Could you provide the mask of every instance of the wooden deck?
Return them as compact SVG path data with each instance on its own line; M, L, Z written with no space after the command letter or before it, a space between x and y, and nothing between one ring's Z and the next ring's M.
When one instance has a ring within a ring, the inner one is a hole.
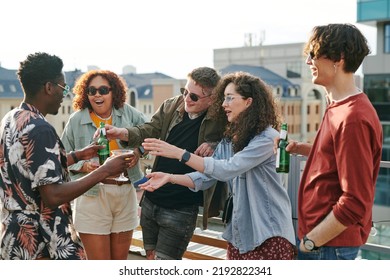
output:
M226 259L226 248L227 246L226 241L220 238L220 232L208 230L203 231L197 228L184 254L183 259L200 260L221 260ZM142 228L138 227L134 232L131 246L129 250L129 255L128 259L145 259L146 254L143 248L142 233L141 229Z
M217 260L226 259L226 252L227 244L225 240L221 238L222 231L212 230L202 230L197 227L192 238L182 259L207 260ZM129 249L129 255L128 259L145 259L146 254L143 248L143 244L141 227L139 225L134 231L133 236L132 243ZM140 201L143 192L138 190L137 195L138 202ZM139 216L141 209L139 206ZM201 216L200 221L201 223Z

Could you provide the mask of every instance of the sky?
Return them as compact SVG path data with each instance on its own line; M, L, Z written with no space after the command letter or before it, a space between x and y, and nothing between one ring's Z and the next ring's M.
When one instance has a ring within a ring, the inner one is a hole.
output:
M356 0L176 0L1 0L0 5L0 66L9 69L17 69L20 61L24 60L28 54L36 52L46 52L57 55L64 61L64 71L70 71L76 69L87 72L88 66L95 66L121 74L124 65L133 65L138 73L159 72L178 79L184 79L193 68L204 66L213 67L213 49L244 47L246 33L251 33L256 43L260 40L265 45L305 42L314 26L332 23L355 23L367 38L371 47L375 53L376 28L356 23Z

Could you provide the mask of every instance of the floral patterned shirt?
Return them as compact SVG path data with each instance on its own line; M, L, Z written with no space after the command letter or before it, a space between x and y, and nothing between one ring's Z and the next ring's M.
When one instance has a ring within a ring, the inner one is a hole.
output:
M44 206L38 187L50 184L61 184L69 181L67 166L66 152L55 130L35 107L23 102L19 107L6 114L1 123L0 130L0 217L1 221L0 234L0 259L34 259L38 258L61 259L85 259L85 252L73 228L72 215L70 203L66 203L54 209L50 209Z

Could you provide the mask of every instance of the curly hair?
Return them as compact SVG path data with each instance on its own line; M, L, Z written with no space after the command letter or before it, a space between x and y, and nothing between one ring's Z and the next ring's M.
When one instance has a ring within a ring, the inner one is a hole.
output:
M19 68L17 72L18 78L23 88L25 94L29 96L34 96L43 85L47 82L54 82L63 77L62 69L63 67L63 63L61 59L57 56L44 53L40 52L36 52L36 53L28 55L26 59L20 63Z
M233 149L236 154L247 146L250 140L270 126L276 129L280 128L280 113L275 98L273 97L271 88L264 82L260 79L246 72L236 72L225 75L215 89L212 97L214 101L210 108L212 118L227 118L222 104L224 101L224 93L225 89L230 83L234 83L236 91L245 99L249 98L253 99L251 104L246 110L242 111L234 121L227 124L224 136L233 142Z
M310 52L312 52L316 58L323 56L335 62L340 61L342 57L345 62L343 70L347 73L355 73L361 64L365 56L367 56L370 52L367 40L356 26L349 24L328 24L330 25L317 26L313 28L312 34L304 48L304 54L306 55Z
M123 107L126 100L127 85L124 79L113 72L108 70L92 70L85 73L79 77L73 89L75 96L73 100L73 106L74 110L81 110L85 108L93 109L89 101L87 93L88 88L91 80L96 77L99 76L107 80L111 88L112 95L113 99L113 106L117 109Z

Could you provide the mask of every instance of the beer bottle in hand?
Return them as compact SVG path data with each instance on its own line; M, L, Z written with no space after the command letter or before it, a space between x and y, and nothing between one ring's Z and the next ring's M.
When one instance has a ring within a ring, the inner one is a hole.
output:
M97 140L97 144L105 147L99 150L98 149L99 163L101 166L110 155L109 142L106 135L105 124L104 122L100 122L100 135L98 139Z
M290 156L288 152L286 150L286 146L288 145L287 136L287 124L283 123L281 127L280 136L279 146L278 146L276 158L276 172L281 173L288 173L289 171L290 160Z

